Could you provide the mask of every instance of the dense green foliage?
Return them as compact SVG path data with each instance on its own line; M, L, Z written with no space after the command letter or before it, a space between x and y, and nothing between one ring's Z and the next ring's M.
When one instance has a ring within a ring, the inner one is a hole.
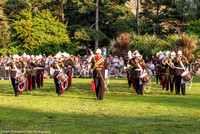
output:
M0 84L0 123L1 121L0 130L7 130L47 130L53 133L98 133L178 133L200 133L200 107L199 103L200 99L200 94L199 85L200 77L195 77L193 81L193 86L190 91L186 91L186 95L176 95L163 90L160 85L155 85L155 79L153 79L151 92L146 93L142 96L138 96L133 89L128 88L127 81L125 78L121 79L111 79L109 86L110 93L105 93L104 101L97 101L95 95L92 91L90 84L93 79L73 79L73 86L61 96L56 95L55 86L52 79L45 79L43 88L27 92L23 92L18 98L14 97L14 92L10 81L1 81Z
M38 14L34 17L33 17L31 12L27 10L22 10L20 19L11 24L11 41L9 45L9 47L13 47L17 49L18 53L22 53L25 52L29 54L38 54L42 53L47 54L54 54L60 50L69 52L70 53L74 53L74 51L76 47L71 43L69 38L67 34L66 27L65 25L58 21L57 21L55 17L52 17L49 11L43 10L42 12L38 12Z
M137 35L136 33L132 32L130 38L130 46L132 51L138 50L142 55L146 56L151 57L151 55L154 53L152 53L156 46L156 44L158 44L160 40L157 36L153 35L146 34L144 35Z
M186 32L192 34L196 34L200 36L200 18L199 20L193 21L192 21L189 23L189 27L188 27Z

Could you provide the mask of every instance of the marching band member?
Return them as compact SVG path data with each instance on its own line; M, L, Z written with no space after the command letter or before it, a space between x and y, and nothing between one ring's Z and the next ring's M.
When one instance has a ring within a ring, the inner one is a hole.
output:
M166 90L167 92L169 89L169 79L170 75L169 77L170 71L170 67L167 63L167 59L166 58L169 58L171 52L169 50L168 52L167 50L166 55L164 61L163 60L164 64L165 69L164 67L165 70L164 73L165 84L164 82ZM168 54L168 57L166 57L167 56Z
M44 66L45 68L45 63L46 59L44 57L43 58L41 54L40 56L40 60L41 66L40 64L41 70L41 77L40 86L43 87L44 83L44 75L45 71ZM45 55L44 54L44 56L45 56Z
M41 78L41 72L42 74L41 69L43 69L39 66L41 66L41 63L39 59L41 58L37 55L35 59L36 59L36 69L35 67L36 71L36 80L37 88L40 88Z
M184 58L182 54L182 51L179 50L177 54L178 54L177 60L176 58L174 65L175 67L175 86L176 94L179 95L180 95L180 88L181 86L181 91L184 96L185 94L185 87L186 89L185 84L185 82L181 76L181 73L184 72L187 62L188 63L187 59Z
M165 71L165 66L162 62L162 61L164 58L164 53L163 51L159 58L159 65L160 75L160 79L162 87L162 90L164 90L165 86L165 79L164 75Z
M136 87L135 76L133 75L134 69L135 68L131 67L131 75L133 88L134 89L136 90ZM135 50L132 55L132 57L129 61L129 64L132 65L133 65L133 64L135 60L136 54L139 53L137 50Z
M43 77L44 71L45 63L42 58L42 55L38 55L40 56L36 56L37 62L36 60L37 65L36 63L37 68L36 66L37 73L36 77L37 83L37 88L41 88L39 87L43 86Z
M158 80L161 82L160 80L161 78L160 73L159 60L160 62L159 58L162 52L163 51L159 51L156 55L156 60L155 58L154 65L156 66L155 70L156 68L156 84L158 84ZM161 84L161 83L160 83L160 84Z
M19 61L19 55L14 54L12 58L12 61L10 63L6 64L11 67L11 74L10 72L11 82L14 89L15 95L16 98L20 93L20 92L18 88L18 84L14 77L16 76L18 69L19 69L23 68L23 64Z
M31 69L30 73L32 77L32 85L31 86L33 90L36 90L36 78L37 70L36 69L37 65L36 60L34 55L30 56L32 57L31 65Z
M171 54L171 61L168 61L171 62L170 73L169 75L170 75L169 81L170 83L170 88L171 94L173 92L174 88L175 76L174 65L174 61L176 57L176 53L173 51ZM169 64L170 64L170 63L169 63Z
M133 76L135 77L136 89L136 93L139 95L143 95L143 84L140 78L139 78L141 74L142 72L143 74L143 72L146 67L144 62L145 61L140 58L141 55L138 53L137 52L135 56L135 60L132 64L133 68Z
M107 63L104 57L102 57L102 53L100 49L97 49L96 52L96 56L92 58L91 62L92 64L93 75L95 87L96 92L97 100L103 100L104 96L105 86L105 76L108 72L107 67Z
M132 59L131 52L132 51L128 51L128 55L125 59L124 61L124 65L125 65L127 69L126 68L127 72L127 77L129 88L131 88L132 82L131 68L129 67L131 67L130 63L130 59Z
M55 59L52 65L52 66L55 70L54 75L53 75L56 88L56 93L58 93L59 97L63 92L62 87L62 83L59 81L58 80L56 77L59 73L61 68L65 67L64 66L64 64L61 60L61 54L59 53L55 55Z
M73 62L70 58L70 55L68 53L64 52L63 54L64 58L64 62L63 60L65 68L64 69L64 73L68 75L68 89L71 85L72 81L72 76L71 78L72 74Z

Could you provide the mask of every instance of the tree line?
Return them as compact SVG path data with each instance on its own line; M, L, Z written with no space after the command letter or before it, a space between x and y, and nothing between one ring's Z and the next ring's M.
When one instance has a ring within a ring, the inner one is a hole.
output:
M115 41L124 33L130 33L131 35L129 49L137 49L141 44L139 45L134 41L135 33L139 33L140 36L153 35L162 40L166 40L169 35L178 33L178 31L185 32L188 34L194 34L199 35L200 33L199 27L200 17L200 4L198 0L168 0L170 1L162 0L140 0L139 24L139 30L138 32L135 12L131 8L127 6L127 2L132 2L128 0L98 0L98 30L96 30L96 13L97 9L96 0L1 0L0 5L0 55L17 53L21 54L25 52L29 54L37 54L41 53L49 55L50 54L54 54L59 50L67 52L71 54L81 53L82 54L87 54L89 47L93 50L95 49L95 42L98 41L98 47L106 47L111 53L114 48L113 41ZM146 45L142 44L144 49L147 52L152 44ZM148 49L145 49L145 45L149 47ZM159 44L155 42L155 45ZM151 53L155 53L152 50Z

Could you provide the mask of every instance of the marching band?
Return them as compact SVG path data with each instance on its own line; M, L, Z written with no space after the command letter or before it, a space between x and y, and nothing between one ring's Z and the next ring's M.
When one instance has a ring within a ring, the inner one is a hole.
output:
M159 51L156 55L156 60L155 58L154 64L156 68L156 84L158 84L158 80L159 80L163 90L165 89L167 92L170 88L170 92L172 93L174 89L174 82L175 84L175 93L180 96L180 89L181 87L181 92L184 96L185 95L186 85L187 82L191 82L191 86L190 87L191 89L193 76L191 74L189 70L189 66L187 58L181 53L183 52L179 50L176 58L176 54L175 52L165 51ZM133 87L138 95L142 95L143 93L144 86L147 86L151 81L151 76L146 69L145 63L144 62L141 57L142 57L139 53L138 51L133 52L132 58L129 50L127 58L125 63L126 63L127 78L129 86L130 88L130 83L132 83ZM132 75L131 77L128 75Z
M187 59L180 50L177 53L168 51L160 51L156 53L156 57L153 63L155 65L156 79L156 85L160 80L160 84L163 90L169 91L169 89L172 94L175 86L175 93L180 96L180 88L182 94L185 95L186 93L186 87L187 89L191 88L193 76L191 74L189 70L189 64ZM44 73L45 61L46 57L41 55L33 56L35 55L26 55L25 53L21 56L15 54L9 58L7 64L11 69L11 74L10 74L12 86L14 87L15 96L18 96L23 90L28 91L38 88L43 87L44 81ZM143 90L147 92L146 88L148 87L150 92L151 86L151 79L152 75L148 71L142 55L136 50L135 52L128 51L127 57L125 57L124 61L125 65L124 70L126 71L128 83L129 88L133 87L138 95L142 95L144 94ZM58 52L54 57L53 64L52 62L51 66L54 70L54 74L53 74L55 85L56 92L59 96L63 94L65 90L71 86L72 76L72 69L74 66L69 54L65 52L64 53ZM108 70L107 63L105 59L102 55L101 49L97 49L95 55L91 50L91 55L88 59L87 62L91 64L91 69L93 72L93 77L94 79L91 85L92 85L93 91L96 92L97 100L103 100L105 88L107 88L106 81L108 78ZM187 88L186 83L191 81L191 86Z

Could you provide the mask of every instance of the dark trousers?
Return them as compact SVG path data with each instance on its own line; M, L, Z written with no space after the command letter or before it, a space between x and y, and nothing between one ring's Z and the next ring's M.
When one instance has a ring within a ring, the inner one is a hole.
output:
M36 76L34 74L32 77L32 89L36 89Z
M170 77L168 74L165 74L165 86L167 92L169 89Z
M159 72L156 72L156 84L158 84L158 80L162 79L160 77L160 76Z
M175 75L174 77L174 75L170 75L169 79L170 83L170 91L173 92L174 88Z
M131 73L127 73L127 77L129 88L131 88L132 82L132 78Z
M181 84L181 79L183 78L179 75L177 76L175 76L175 86L176 94L179 95L180 93L180 88L181 86L181 91L184 96L185 94L185 83Z
M28 91L29 85L29 75L26 75L28 76L24 76L26 77L26 81L24 82L25 86L25 90Z
M0 78L4 78L5 76L5 68L6 67L2 66L0 68Z
M96 77L94 78L96 93L97 99L101 99L102 100L104 96L104 89L105 91L104 83L101 77Z
M41 74L41 79L40 86L43 87L44 79L44 74Z
M11 78L11 82L14 89L15 94L16 98L19 94L20 93L18 89L18 83L15 83L15 80L12 76Z
M164 74L161 74L160 79L161 77L160 81L161 81L162 88L164 91L165 85L165 79Z
M57 92L59 96L60 95L62 94L62 87L61 82L60 84L56 77L54 77L54 81L56 89L56 94Z
M37 79L37 88L40 88L41 84L41 74L37 74L36 81Z
M143 95L143 84L140 84L140 78L135 78L136 88L136 92L139 96L140 94Z
M32 77L29 73L28 77L29 85L28 86L28 90L31 90L32 88Z

